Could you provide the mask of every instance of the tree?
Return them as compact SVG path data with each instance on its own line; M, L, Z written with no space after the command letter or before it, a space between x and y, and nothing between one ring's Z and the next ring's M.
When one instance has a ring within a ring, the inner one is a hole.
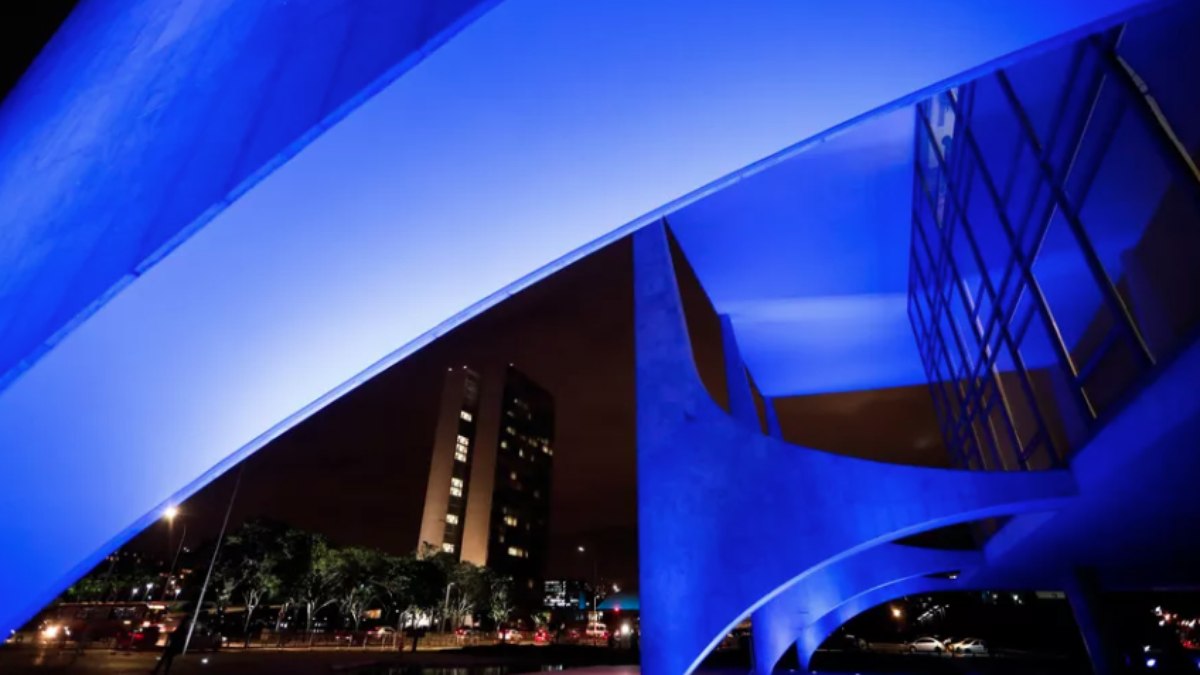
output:
M281 569L285 592L292 602L304 607L306 614L306 633L311 641L314 618L319 611L335 603L337 599L337 567L334 561L334 550L323 535L290 528L285 535L285 545L288 552L286 563Z
M432 617L440 611L443 600L447 581L446 576L446 569L443 563L435 558L415 558L409 563L410 583L410 590L409 595L410 605L408 609L410 615L415 616L421 614Z
M385 573L384 566L384 556L377 550L359 547L349 547L334 552L332 557L337 601L341 611L349 617L357 631L366 612L376 600L380 591L380 581Z
M499 629L509 618L513 610L512 597L512 581L510 577L504 576L495 576L490 581L489 587L490 591L489 616Z
M236 581L235 586L245 606L243 633L248 643L253 612L264 602L280 592L282 584L279 572L285 558L289 553L285 543L288 527L259 518L244 523L228 537L227 552L227 571Z
M455 625L462 624L466 616L471 616L476 608L488 606L490 591L486 569L475 565L469 562L458 562L450 573L450 578L457 592L451 595L451 603L449 609L449 614Z

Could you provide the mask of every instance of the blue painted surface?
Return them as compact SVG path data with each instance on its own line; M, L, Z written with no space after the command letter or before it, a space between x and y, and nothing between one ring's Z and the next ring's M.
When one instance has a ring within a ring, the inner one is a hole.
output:
M56 335L130 280L235 197L309 142L320 130L421 59L432 48L496 2L492 0L389 1L282 0L84 0L0 108L0 283L0 390L62 336Z
M277 51L298 33L281 14L284 3L127 4L90 0L56 43L66 56L42 61L0 126L3 288L25 290L4 296L0 317L34 345L54 330L54 345L0 393L0 444L6 458L0 493L0 632L15 625L157 514L323 405L463 320L618 235L742 176L743 168L787 146L1021 49L1141 4L1135 0L958 3L946 0L899 9L893 2L862 0L820 6L779 0L748 11L718 4L510 1L493 9L340 121L248 190L235 177L280 152L271 136L355 88L340 79L351 61L386 62L362 15L305 14L325 40L311 52ZM236 60L259 29L262 52L297 72ZM233 108L171 108L176 90L186 101L235 99ZM945 31L935 51L913 37L932 24ZM191 235L160 258L156 242L172 242L174 232ZM85 321L70 323L73 305L96 308ZM330 73L325 94L308 91L318 73ZM325 61L334 43L344 44L348 60ZM402 3L364 2L337 6L390 9ZM185 229L196 213L213 216L202 229ZM266 84L297 88L295 97L272 94ZM127 280L118 293L101 295L114 277ZM253 126L286 113L279 130ZM290 2L295 11L319 10L318 4ZM213 19L223 8L238 12L228 21Z
M765 395L800 395L924 383L924 373L912 339L906 311L910 214L903 206L911 201L913 112L907 108L869 120L782 163L671 214L671 225L718 312L732 317L744 359Z
M752 617L754 670L761 675L769 675L789 647L796 643L799 635L803 646L809 627L821 623L826 616L857 596L899 581L940 573L954 572L980 566L985 561L981 553L970 551L943 551L896 544L883 544L831 564L795 583L758 609ZM811 652L806 654L802 647L800 655L801 663L806 665Z
M884 602L909 595L960 590L967 588L964 584L944 579L922 577L898 578L889 583L877 587L865 589L859 593L851 595L842 603L803 629L796 637L797 654L802 668L807 669L813 655L823 641L842 625L859 614Z
M874 462L798 447L763 434L722 411L705 392L696 372L663 226L645 228L634 235L635 315L638 446L639 547L643 673L654 675L690 673L737 623L793 585L811 578L812 588L837 595L857 580L847 572L830 574L825 584L816 575L825 567L842 563L853 570L848 558L885 542L925 530L986 517L1053 510L1062 506L1076 491L1068 472L996 473L932 469ZM698 598L705 598L705 612L688 611Z

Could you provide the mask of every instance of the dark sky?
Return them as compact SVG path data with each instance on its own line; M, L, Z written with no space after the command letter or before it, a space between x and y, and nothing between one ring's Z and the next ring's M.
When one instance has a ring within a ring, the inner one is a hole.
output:
M0 2L0 99L7 94L76 3L76 0L34 0L30 2Z
M319 412L248 459L233 521L260 514L326 533L340 543L368 545L399 553L416 548L438 401L447 366L512 363L553 393L556 401L556 447L552 495L550 575L591 576L591 560L581 560L575 548L582 543L597 551L601 574L633 586L636 574L636 496L633 385L632 287L629 242L621 240L465 324ZM195 496L184 508L198 519L192 533L214 534L233 482L230 473ZM163 540L150 532L150 542Z

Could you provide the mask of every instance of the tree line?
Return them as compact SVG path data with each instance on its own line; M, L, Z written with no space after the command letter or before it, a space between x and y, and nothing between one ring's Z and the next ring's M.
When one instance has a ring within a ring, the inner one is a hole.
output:
M205 609L212 606L221 617L229 607L243 607L240 630L248 636L256 619L278 631L291 612L303 617L305 634L312 636L318 615L330 616L342 626L359 630L375 609L379 620L400 630L426 622L435 627L442 621L453 629L469 617L498 625L508 622L514 610L511 580L483 567L460 561L431 547L405 555L393 555L368 547L334 545L326 536L262 518L247 521L228 534L221 546L205 599ZM79 601L158 599L196 602L209 559L202 550L196 557L198 565L176 597L159 585L165 572L154 569L137 558L111 558L68 589L63 599ZM264 611L268 606L276 610L273 617Z

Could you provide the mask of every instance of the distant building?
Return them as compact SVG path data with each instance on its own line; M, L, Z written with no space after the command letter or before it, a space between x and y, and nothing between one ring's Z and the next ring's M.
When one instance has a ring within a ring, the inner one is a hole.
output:
M589 586L584 582L579 580L557 579L555 580L546 580L543 585L543 607L550 610L581 610L586 609L589 595Z
M419 546L429 544L464 561L486 566L512 577L517 601L530 606L538 604L546 555L553 457L554 401L549 393L511 365L485 375L464 366L447 372L438 419L419 542Z

